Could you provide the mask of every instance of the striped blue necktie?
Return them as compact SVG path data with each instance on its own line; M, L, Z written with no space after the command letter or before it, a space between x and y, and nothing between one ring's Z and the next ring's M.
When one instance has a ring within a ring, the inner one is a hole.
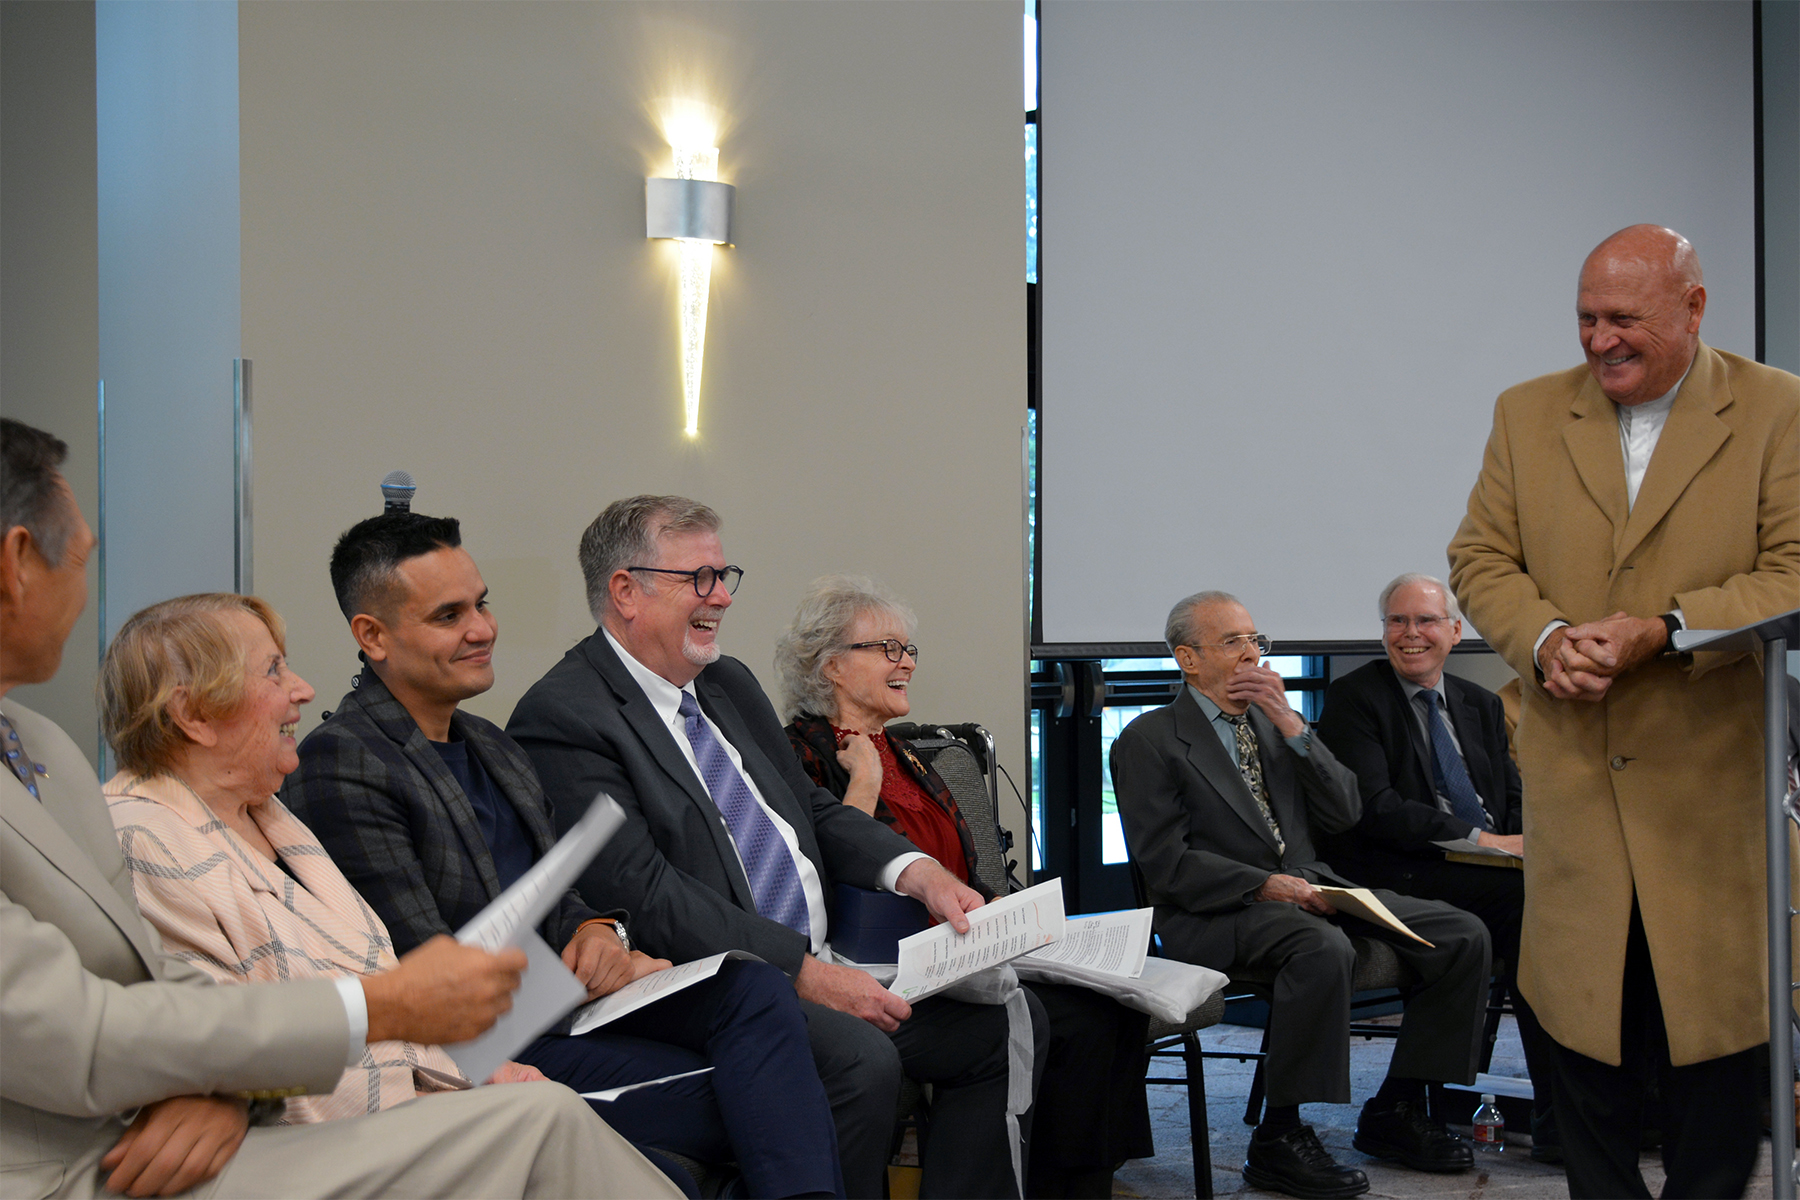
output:
M726 821L745 868L758 913L810 938L810 916L802 884L789 848L702 715L693 696L682 691L679 710L706 789Z
M1426 689L1418 694L1427 706L1427 722L1432 747L1434 787L1451 800L1452 814L1468 822L1478 831L1488 830L1490 823L1446 724L1446 717L1439 705L1440 698L1436 690Z

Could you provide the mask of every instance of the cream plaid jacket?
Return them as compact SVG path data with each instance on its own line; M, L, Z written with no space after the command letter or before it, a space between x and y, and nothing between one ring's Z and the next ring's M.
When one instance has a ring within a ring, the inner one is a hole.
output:
M141 914L157 929L168 951L226 983L265 982L379 972L397 965L387 930L330 859L311 830L274 798L248 812L300 882L260 855L207 809L192 791L171 776L144 778L121 772L104 789ZM348 1068L332 1094L289 1099L284 1122L309 1123L374 1112L439 1088L414 1070L421 1067L461 1077L443 1050L395 1040L370 1044L360 1063Z

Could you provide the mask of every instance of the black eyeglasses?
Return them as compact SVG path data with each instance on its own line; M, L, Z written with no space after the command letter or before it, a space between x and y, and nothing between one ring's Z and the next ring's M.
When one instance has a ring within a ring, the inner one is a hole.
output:
M910 655L916 664L919 656L919 647L915 644L903 644L894 639L883 639L850 644L849 649L880 648L891 662L900 663L904 655Z
M632 571L642 571L690 577L698 597L705 598L711 595L715 587L722 584L729 595L734 594L744 573L740 567L732 565L717 569L709 565L692 570L679 570L634 566L623 568Z

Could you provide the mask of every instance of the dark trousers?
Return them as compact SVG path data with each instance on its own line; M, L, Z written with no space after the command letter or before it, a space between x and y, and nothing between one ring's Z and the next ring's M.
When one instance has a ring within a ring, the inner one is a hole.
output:
M1028 988L1045 1010L1049 1033L1046 1058L1032 1112L1026 1188L1028 1198L1112 1196L1111 1173L1123 1161L1155 1154L1145 1088L1148 1015L1127 1008L1111 998L1077 985L1033 983Z
M542 1037L519 1058L581 1093L712 1066L711 1073L630 1092L613 1102L589 1102L608 1124L639 1147L665 1150L710 1163L737 1161L752 1196L781 1197L811 1193L845 1195L830 1105L811 1058L806 1021L786 975L765 963L730 960L715 977L581 1037Z
M929 1138L922 1148L921 1197L1017 1197L1005 1111L1009 1084L1008 1023L1004 1006L970 1004L935 996L913 1005L912 1016L891 1036L857 1017L803 1001L815 1062L835 1116L845 1185L851 1197L882 1197L885 1193L885 1170L895 1125L901 1075L934 1085Z
M1534 1090L1534 1116L1540 1118L1550 1111L1556 1067L1556 1049L1516 985L1525 873L1514 868L1449 862L1439 858L1405 857L1395 854L1369 855L1341 871L1366 886L1389 889L1409 896L1445 902L1478 917L1488 929L1495 963L1504 961L1507 971L1505 982L1513 1000L1522 1048Z
M1672 1066L1659 994L1642 921L1634 899L1626 951L1621 1022L1621 1066L1611 1066L1553 1042L1558 1062L1556 1105L1571 1198L1649 1197L1638 1163L1646 1108L1652 1086L1661 1092L1662 1155L1666 1173L1663 1198L1742 1196L1757 1158L1761 1134L1757 1094L1766 1081L1759 1071L1758 1048L1684 1066Z
M1432 945L1428 946L1353 918L1317 916L1286 902L1255 902L1227 913L1195 914L1160 908L1157 923L1169 955L1238 977L1267 982L1272 994L1266 1071L1268 1103L1274 1107L1312 1102L1349 1103L1349 1013L1355 957L1350 935L1386 941L1421 980L1410 996L1389 1069L1392 1076L1441 1082L1474 1081L1491 967L1488 934L1479 919L1445 904L1406 897L1384 890L1375 893L1395 916Z

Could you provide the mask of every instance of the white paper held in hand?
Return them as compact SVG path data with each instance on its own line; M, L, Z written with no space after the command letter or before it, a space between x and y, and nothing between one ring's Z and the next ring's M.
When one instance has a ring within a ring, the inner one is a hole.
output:
M470 1041L445 1048L464 1074L477 1084L586 998L587 990L536 932L538 925L624 821L624 812L609 796L598 793L585 815L535 864L455 935L458 941L494 952L514 944L527 952L528 965L511 1009L482 1035Z
M518 942L520 933L536 927L626 819L622 810L606 793L598 793L585 814L545 855L455 935L460 942L493 951Z
M967 914L970 926L968 934L958 934L947 922L902 939L898 944L898 974L888 989L909 1003L942 990L964 978L1062 939L1066 923L1060 879L1054 879L989 903Z
M731 959L762 961L756 955L733 950L653 972L583 1006L574 1013L570 1034L574 1036L582 1035L679 991L695 985L717 974L724 961Z
M531 927L524 930L518 942L528 955L528 964L522 984L513 997L513 1007L486 1031L471 1041L442 1047L463 1073L478 1086L484 1083L492 1074L586 997L587 989Z

